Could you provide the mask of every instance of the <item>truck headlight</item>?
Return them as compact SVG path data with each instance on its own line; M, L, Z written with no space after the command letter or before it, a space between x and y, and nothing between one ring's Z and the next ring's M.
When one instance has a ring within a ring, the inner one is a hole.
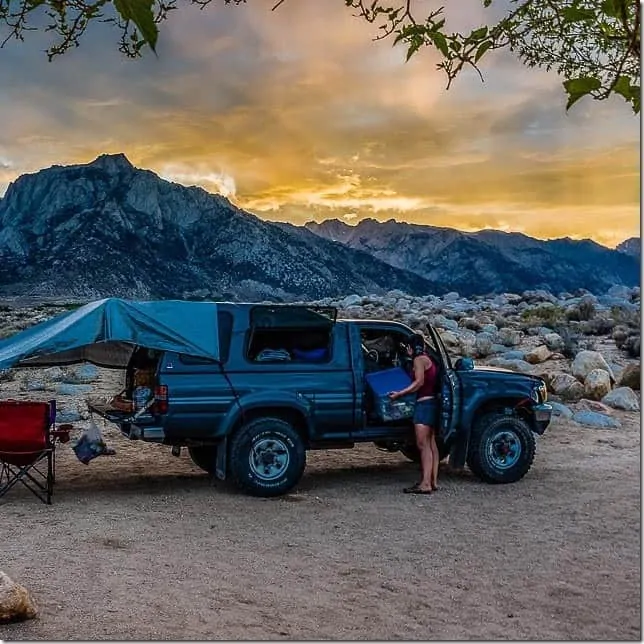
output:
M531 399L535 401L537 404L545 402L547 399L547 390L545 382L541 382L539 385L534 388L531 392Z

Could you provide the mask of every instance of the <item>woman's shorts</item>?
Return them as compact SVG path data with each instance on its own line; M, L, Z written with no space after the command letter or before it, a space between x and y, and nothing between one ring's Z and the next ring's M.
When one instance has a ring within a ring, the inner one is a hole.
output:
M438 411L437 398L416 401L413 419L414 424L420 424L429 426L433 428L436 427L438 416Z

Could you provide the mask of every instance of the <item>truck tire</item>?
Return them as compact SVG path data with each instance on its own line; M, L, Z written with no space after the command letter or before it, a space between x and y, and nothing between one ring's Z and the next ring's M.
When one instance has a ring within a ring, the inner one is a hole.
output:
M215 473L216 469L217 446L190 446L188 450L189 455L194 464L201 469L211 474Z
M415 444L408 444L400 449L400 452L411 461L415 463L420 463L420 452L418 448ZM437 444L440 460L443 461L449 455L449 451L441 439L437 437Z
M489 483L510 483L518 481L526 475L535 459L536 443L532 430L526 422L518 417L497 413L492 413L484 416L476 423L470 439L467 459L467 463L471 471L482 480Z
M232 437L230 444L229 472L235 485L244 492L253 496L266 497L278 496L287 493L299 482L306 464L306 452L303 439L290 423L282 419L270 417L252 420L241 427Z

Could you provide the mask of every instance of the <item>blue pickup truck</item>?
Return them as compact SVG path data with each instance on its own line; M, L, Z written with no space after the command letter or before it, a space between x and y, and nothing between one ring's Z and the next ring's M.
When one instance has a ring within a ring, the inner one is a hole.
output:
M116 423L128 438L171 445L176 455L186 446L195 465L221 479L231 479L242 491L259 497L285 494L297 484L305 469L307 450L353 447L357 443L371 442L381 449L401 452L414 461L418 459L411 419L385 422L377 415L365 380L368 373L403 365L407 357L399 347L415 331L397 321L337 319L337 309L296 305L216 303L220 357L218 361L140 347L134 351L126 371L124 397L134 398L137 377L147 373L151 404L135 414L126 411L94 409L109 420ZM550 422L552 407L546 403L546 385L540 378L489 367L474 367L469 359L451 360L438 333L429 325L426 330L427 350L439 364L440 392L439 450L457 468L467 464L475 475L490 483L516 482L528 472L535 456L535 434L542 435Z

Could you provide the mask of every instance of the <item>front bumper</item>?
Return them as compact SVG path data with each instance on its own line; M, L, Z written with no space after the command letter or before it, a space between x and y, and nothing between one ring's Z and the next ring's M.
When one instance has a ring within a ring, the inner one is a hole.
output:
M552 418L553 412L553 407L547 403L542 403L533 406L532 411L534 415L534 429L537 434L543 434L547 428Z

